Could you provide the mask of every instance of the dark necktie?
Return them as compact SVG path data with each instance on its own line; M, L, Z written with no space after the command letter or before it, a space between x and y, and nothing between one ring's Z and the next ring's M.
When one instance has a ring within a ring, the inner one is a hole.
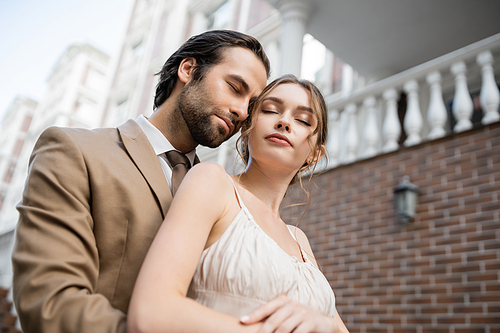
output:
M184 154L174 150L165 153L168 160L171 166L172 170L172 195L174 196L182 181L187 172L191 167L190 161L188 159Z

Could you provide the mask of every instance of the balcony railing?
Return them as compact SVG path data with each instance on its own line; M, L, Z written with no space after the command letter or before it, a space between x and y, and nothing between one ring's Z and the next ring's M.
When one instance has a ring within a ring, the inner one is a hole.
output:
M330 137L327 146L330 168L397 150L401 145L410 146L442 137L452 132L462 132L473 127L473 111L481 109L483 114L479 116L481 124L489 124L500 120L499 113L500 94L495 78L499 78L500 66L493 66L500 61L500 33L463 48L354 91L348 96L331 95L326 98L329 109Z

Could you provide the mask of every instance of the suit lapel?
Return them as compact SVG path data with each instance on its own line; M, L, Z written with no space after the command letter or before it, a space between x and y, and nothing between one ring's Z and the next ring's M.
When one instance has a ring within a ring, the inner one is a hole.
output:
M129 120L117 128L119 132L126 150L156 196L159 202L163 217L165 217L171 202L172 198L170 189L157 157L150 143L146 136L142 131L139 125L133 120Z

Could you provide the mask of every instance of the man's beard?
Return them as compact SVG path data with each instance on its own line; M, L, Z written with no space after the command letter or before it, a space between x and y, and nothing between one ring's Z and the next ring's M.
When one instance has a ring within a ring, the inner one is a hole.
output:
M226 130L223 125L213 123L213 114L219 114L223 116L224 112L215 106L204 86L203 78L199 81L192 81L187 84L181 92L177 100L177 108L182 116L193 138L198 144L212 148L216 148L233 134L226 134ZM225 117L233 117L230 113Z

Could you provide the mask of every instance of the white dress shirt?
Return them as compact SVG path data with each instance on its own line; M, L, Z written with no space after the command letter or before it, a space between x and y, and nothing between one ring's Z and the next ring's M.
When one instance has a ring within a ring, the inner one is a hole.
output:
M171 190L172 186L171 182L172 172L171 167L164 153L172 150L176 150L161 132L153 125L150 122L144 115L139 115L136 121L148 139L154 150L158 158L163 171L165 175L170 188ZM185 154L189 160L192 166L193 165L196 153L196 149L192 150L192 151Z

